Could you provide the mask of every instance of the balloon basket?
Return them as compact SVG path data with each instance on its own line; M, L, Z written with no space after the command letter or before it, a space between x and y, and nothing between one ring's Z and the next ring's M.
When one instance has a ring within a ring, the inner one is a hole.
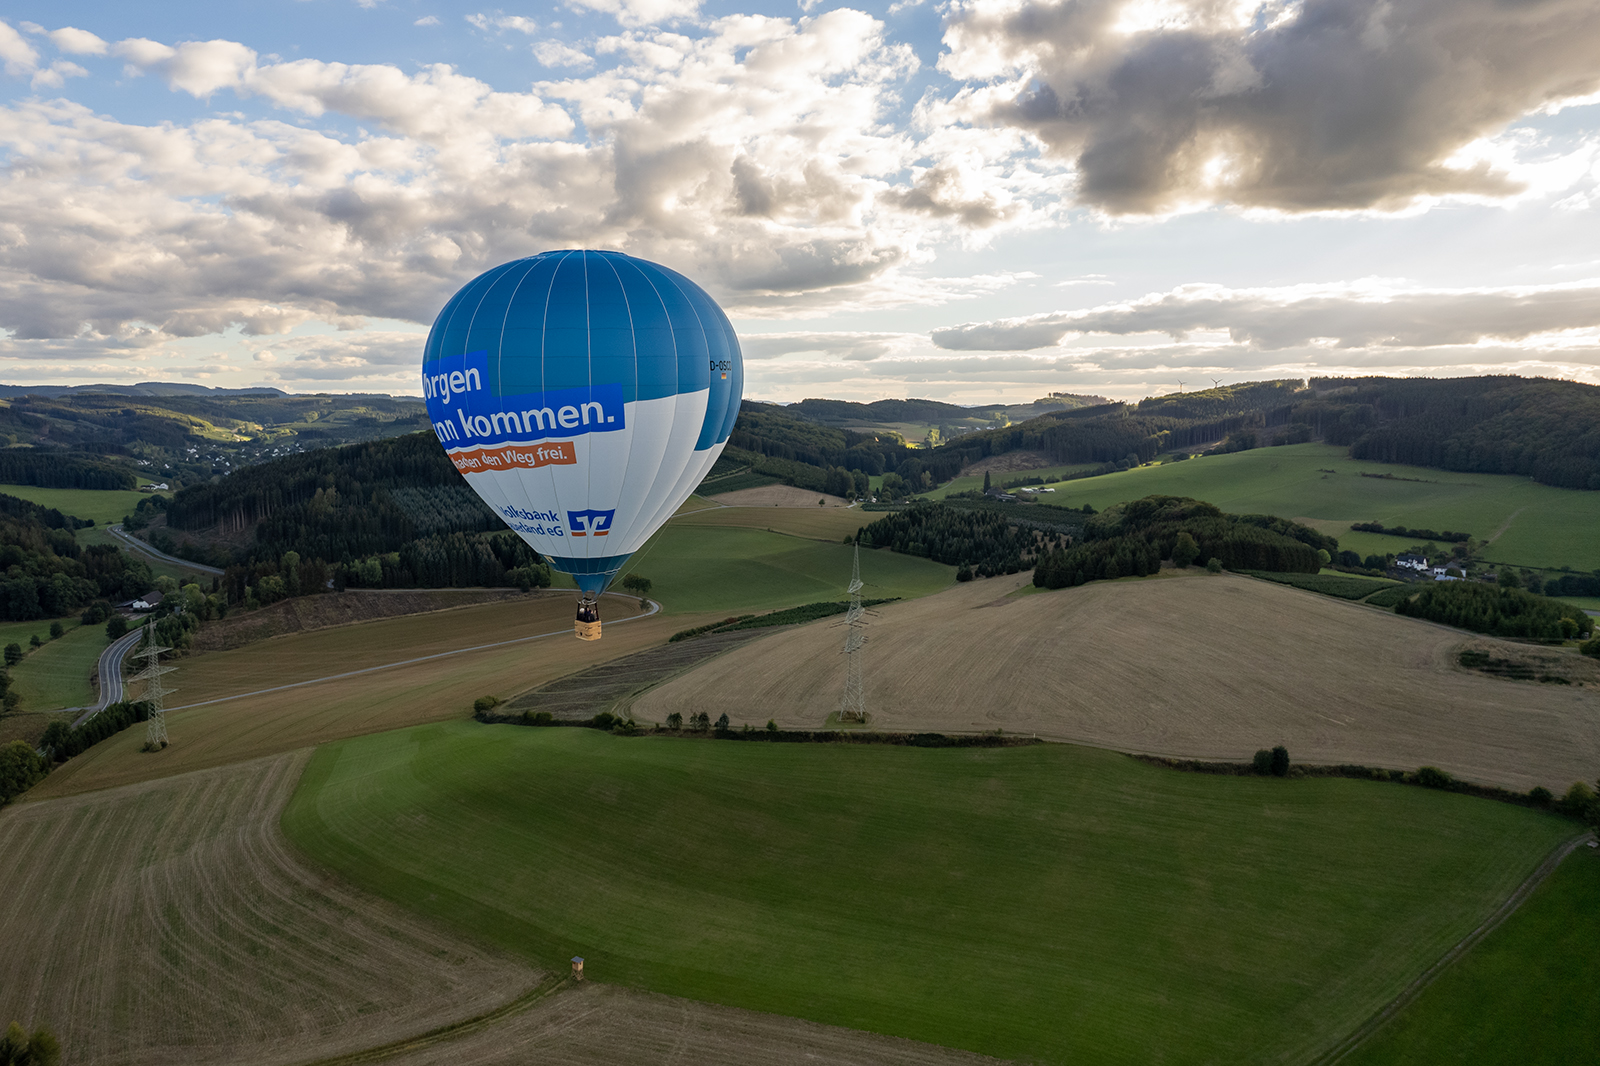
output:
M574 631L578 639L596 641L601 639L601 622L597 621L590 622L574 621Z
M592 594L586 593L580 598L574 625L575 636L583 640L601 640L601 621L597 599L592 597Z

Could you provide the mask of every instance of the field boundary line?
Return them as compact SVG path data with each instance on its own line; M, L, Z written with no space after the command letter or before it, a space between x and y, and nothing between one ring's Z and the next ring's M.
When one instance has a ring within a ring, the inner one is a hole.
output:
M300 1066L356 1066L363 1063L378 1062L404 1052L422 1049L483 1028L530 1007L572 982L570 975L543 978L526 992L505 1004L459 1022L447 1024L417 1035L359 1051L305 1062Z
M1594 834L1585 832L1569 839L1552 850L1541 863L1494 912L1408 985L1402 992L1376 1012L1336 1045L1310 1061L1313 1066L1333 1066L1347 1058L1414 1001L1449 967L1502 925L1571 854L1594 838Z
M429 655L288 684L226 696L170 708L169 711L185 710L337 680L468 653L513 645L552 636L569 634L573 631L569 628L464 648L450 650ZM660 603L650 600L650 610L608 624L614 626L652 616L661 610Z

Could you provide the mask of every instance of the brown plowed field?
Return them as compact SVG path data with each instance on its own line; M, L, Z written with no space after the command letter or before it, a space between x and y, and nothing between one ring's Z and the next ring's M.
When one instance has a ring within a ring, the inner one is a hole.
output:
M637 600L606 596L604 638L597 642L579 641L570 634L574 594L567 592L276 637L239 648L175 660L176 671L164 679L178 690L167 702L176 707L543 632L562 631L557 635L199 707L169 711L166 718L172 746L156 754L139 753L145 729L130 728L71 760L25 795L30 800L80 793L241 761L346 737L470 715L473 700L486 694L507 697L563 675L664 642L672 632L722 616L654 616L614 626L609 623L637 612Z
M21 805L0 814L0 1017L52 1028L62 1040L65 1064L291 1063L378 1044L481 1013L526 991L540 975L520 962L475 947L352 890L300 862L278 829L279 816L310 752L299 752L73 799Z
M1600 775L1600 690L1504 680L1461 669L1455 661L1460 647L1503 644L1349 602L1238 576L1170 573L1029 595L1004 596L1027 577L971 582L934 596L880 607L868 630L864 674L873 724L886 729L968 731L1002 729L1123 750L1207 759L1246 760L1257 749L1285 743L1294 760L1407 768L1433 764L1475 782L1525 789L1537 784L1559 789ZM760 639L662 685L634 703L636 717L660 722L672 711L728 714L735 724L776 718L780 725L815 729L836 708L843 686L842 632L826 622Z
M397 1066L529 1066L534 1063L580 1066L817 1066L983 1066L1000 1060L928 1044L659 995L630 991L591 982L558 993L528 1010L482 1030L382 1061Z
M194 652L226 650L271 637L381 619L519 599L527 595L515 589L395 590L357 590L288 599L257 611L239 613L202 627L194 639Z

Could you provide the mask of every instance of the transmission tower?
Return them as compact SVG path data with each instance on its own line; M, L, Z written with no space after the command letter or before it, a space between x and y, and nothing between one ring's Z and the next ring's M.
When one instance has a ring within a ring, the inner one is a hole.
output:
M147 744L165 748L169 742L164 717L164 698L177 690L163 686L162 675L172 672L177 668L160 665L159 656L173 649L151 643L138 654L147 661L145 668L129 680L141 680L145 682L142 699L151 705L147 721Z
M846 684L839 710L839 721L867 722L867 713L865 707L861 668L861 649L864 642L864 611L861 601L862 582L860 576L858 543L855 548L851 580L849 586L851 601L845 618L846 632L844 650L847 660Z

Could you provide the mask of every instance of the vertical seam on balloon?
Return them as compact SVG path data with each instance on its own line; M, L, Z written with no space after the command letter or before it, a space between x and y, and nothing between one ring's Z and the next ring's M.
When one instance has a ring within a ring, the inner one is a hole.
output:
M503 361L504 343L510 312L515 304L517 296L527 279L538 266L540 261L544 258L544 253L526 258L522 261L529 262L528 268L520 278L508 301L505 313L502 320L500 339L500 347L497 364L497 381L501 381L500 372ZM522 472L518 470L514 475L524 500L531 496ZM514 505L516 500L509 500ZM542 374L542 357L541 359L541 376Z
M673 348L674 392L674 414L676 415L678 405L682 402L681 377L679 370L681 361L677 345L676 331L672 327L671 317L664 300L661 296L660 288L656 285L654 278L643 269L639 269L639 273L644 277L661 303L663 315L668 323L668 332L671 336ZM670 521L670 513L662 520L661 525L665 525L666 521ZM674 287L678 290L681 297L683 290L674 283ZM683 471L675 476L681 478ZM692 303L689 308L693 310ZM698 316L696 312L696 318L698 323ZM660 511L659 506L656 513ZM691 456L693 449L691 447Z
M633 324L631 301L628 297L615 263L608 259L608 263L616 275L629 311L630 331L633 337L636 389L639 378L639 359L636 329ZM651 289L661 307L661 312L669 327L667 331L671 336L670 319L665 304L661 299L660 294L646 273L632 262L626 263ZM674 334L672 338L673 349L674 391L672 400L675 414L678 400L676 390L677 358L676 339ZM662 465L666 457L665 449L656 458L655 479L651 482L652 486L660 478ZM642 506L637 517L646 519L653 518L656 512L645 515ZM641 409L639 405L643 402L636 393L636 412ZM669 426L668 435L669 443L671 431ZM626 485L626 469L623 476ZM631 257L622 256L625 260Z
M588 385L591 399L593 386L592 315L592 301L589 288L587 250L579 252L583 266L586 363ZM595 449L591 434L586 434L587 459L584 471L586 509L592 509L593 498L592 479ZM584 559L588 560L593 558L595 536L591 535L585 539ZM591 532L593 528L592 516L589 521Z
M567 251L555 265L550 278L540 330L540 385L541 395L547 391L546 368L546 353L548 326L548 315L551 298L554 290L554 283L564 263L574 253ZM548 475L558 517L562 511L556 472L552 469Z
M702 334L707 334L706 327L693 301L678 283L676 279L669 272L668 279L683 296L685 301L689 306L700 326ZM710 409L710 398L713 393L713 385L708 369L707 388L708 396L707 415L709 417ZM707 356L709 360L709 343L707 346ZM729 395L731 396L731 385ZM702 427L705 425L703 420Z

